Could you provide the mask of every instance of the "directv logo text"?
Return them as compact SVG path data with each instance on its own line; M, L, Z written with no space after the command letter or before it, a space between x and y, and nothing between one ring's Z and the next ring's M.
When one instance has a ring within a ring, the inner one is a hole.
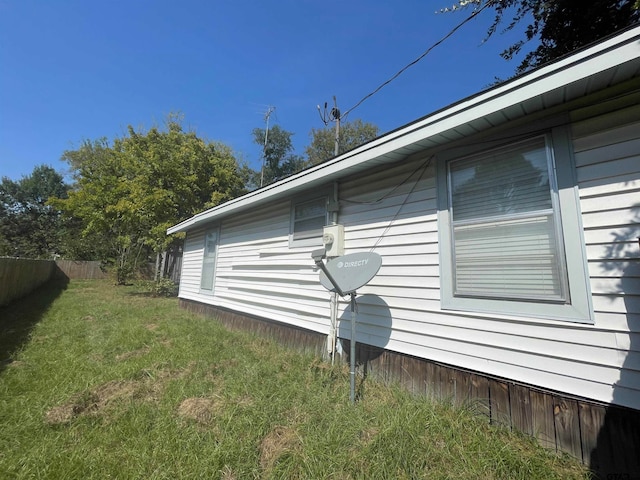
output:
M337 265L338 268L348 268L359 267L365 265L369 262L369 259L363 259L363 260L347 262L339 262Z

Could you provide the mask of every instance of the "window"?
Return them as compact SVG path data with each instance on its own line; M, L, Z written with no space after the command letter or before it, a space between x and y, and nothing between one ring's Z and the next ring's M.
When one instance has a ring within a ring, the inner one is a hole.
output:
M308 246L322 243L323 228L327 223L327 206L328 196L323 196L310 199L302 199L294 200L292 204L290 246Z
M441 247L442 308L505 313L580 321L592 321L583 250L581 236L568 138L558 130L554 135L538 136L512 145L458 158L447 158L440 167L441 189L439 216ZM556 157L561 150L563 167L556 170ZM566 243L572 245L571 252L564 248Z
M216 257L218 238L218 230L213 230L207 232L205 235L201 280L200 288L203 293L213 293L214 286Z

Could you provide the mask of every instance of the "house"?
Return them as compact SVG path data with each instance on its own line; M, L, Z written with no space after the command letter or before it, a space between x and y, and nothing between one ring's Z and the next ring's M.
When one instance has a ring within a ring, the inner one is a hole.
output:
M358 291L358 359L368 373L397 379L413 390L459 402L475 398L484 403L492 421L513 426L537 437L543 444L571 453L600 472L640 471L640 289L640 27L635 27L421 118L327 162L203 212L169 229L167 233L186 232L179 296L183 307L215 315L229 324L260 330L333 354L349 337L349 299L337 298L322 287L310 252L326 246L329 256L373 251L382 256L382 266L374 279ZM335 242L322 244L326 225Z

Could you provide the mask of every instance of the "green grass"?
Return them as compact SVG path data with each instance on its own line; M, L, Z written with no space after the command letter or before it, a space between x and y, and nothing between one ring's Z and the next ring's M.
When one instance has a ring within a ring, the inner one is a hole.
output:
M461 409L416 398L398 389L366 380L362 401L350 405L348 371L344 365L333 366L247 334L228 331L217 323L180 310L175 299L145 297L134 287L114 287L103 281L73 281L59 296L46 289L38 292L39 304L32 296L0 311L0 383L0 479L270 479L554 479L588 478L587 470L571 459L546 451L524 436L488 425L485 419L473 414L472 408Z

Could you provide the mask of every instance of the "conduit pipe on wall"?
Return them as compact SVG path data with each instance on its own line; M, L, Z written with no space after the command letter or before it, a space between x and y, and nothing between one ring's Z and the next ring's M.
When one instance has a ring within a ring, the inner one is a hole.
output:
M334 364L335 360L337 341L337 330L338 308L339 304L337 291L331 294L330 305L330 325L329 334L327 340L328 344L327 345L328 352L331 357L332 364ZM339 186L338 182L333 182L333 200L334 208L331 209L331 222L334 226L338 224L339 206Z

